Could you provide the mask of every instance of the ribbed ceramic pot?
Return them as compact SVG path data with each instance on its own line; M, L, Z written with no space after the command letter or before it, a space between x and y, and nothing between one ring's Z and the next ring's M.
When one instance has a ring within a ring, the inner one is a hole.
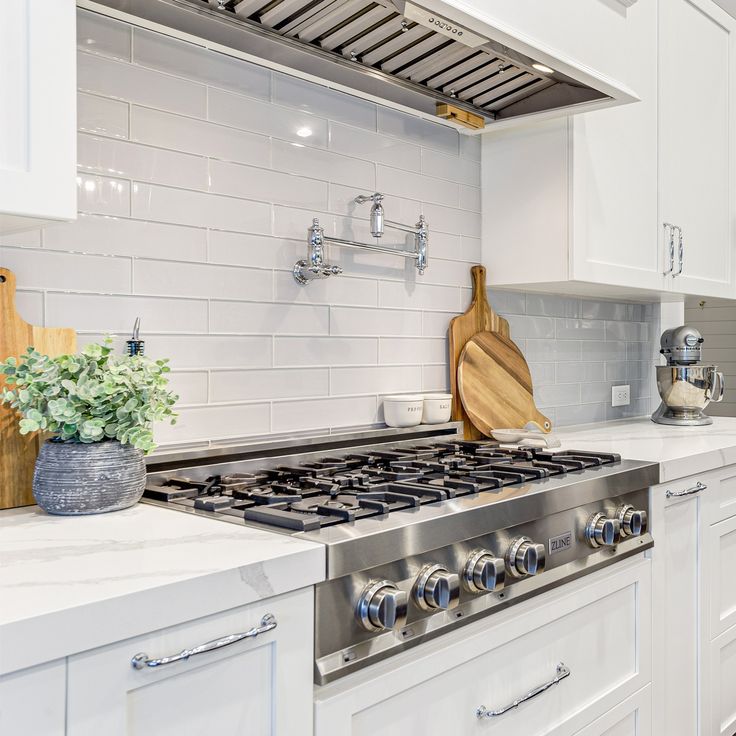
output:
M114 439L90 444L49 440L43 444L36 462L33 484L33 491L36 501L41 508L50 514L67 515L94 514L124 509L138 502L144 492L146 469L142 451Z

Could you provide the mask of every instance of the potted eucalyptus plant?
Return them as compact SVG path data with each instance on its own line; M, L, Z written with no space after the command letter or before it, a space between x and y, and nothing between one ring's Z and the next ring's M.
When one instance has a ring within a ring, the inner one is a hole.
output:
M30 348L18 359L11 357L0 363L0 400L20 413L19 430L22 435L39 431L52 434L41 446L34 473L33 492L38 505L49 513L67 515L99 513L123 509L136 503L143 494L146 473L144 455L154 450L153 423L159 421L176 422L173 407L178 397L167 389L169 368L167 360L153 360L141 355L118 355L113 352L111 339L107 338L103 344L88 344L79 354L50 357Z

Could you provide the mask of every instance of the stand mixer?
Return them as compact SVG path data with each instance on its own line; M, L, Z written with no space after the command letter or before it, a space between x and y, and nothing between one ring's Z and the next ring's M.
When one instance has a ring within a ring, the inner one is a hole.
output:
M721 402L724 394L724 378L715 365L700 365L702 344L704 340L697 329L684 325L679 327L665 330L660 339L660 353L668 360L666 365L656 367L656 380L662 402L651 418L655 422L668 425L689 426L701 426L711 424L713 420L702 412L710 402Z

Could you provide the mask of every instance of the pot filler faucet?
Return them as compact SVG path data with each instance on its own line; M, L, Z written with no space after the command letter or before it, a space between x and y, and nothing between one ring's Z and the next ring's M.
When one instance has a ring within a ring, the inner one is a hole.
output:
M324 262L324 244L332 244L396 255L415 260L418 272L422 276L428 264L428 226L423 214L420 214L418 223L414 227L386 219L383 204L384 194L376 192L372 194L361 194L353 200L360 205L371 201L370 220L370 227L373 237L382 239L385 227L414 235L414 250L393 246L359 242L325 235L318 218L314 218L307 232L308 254L307 259L297 261L293 269L294 278L300 284L305 285L313 280L341 274L343 268Z

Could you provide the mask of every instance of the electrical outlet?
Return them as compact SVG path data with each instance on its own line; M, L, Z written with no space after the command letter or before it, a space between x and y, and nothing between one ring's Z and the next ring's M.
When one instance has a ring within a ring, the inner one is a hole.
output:
M612 386L612 407L625 406L630 405L630 386L627 385Z

